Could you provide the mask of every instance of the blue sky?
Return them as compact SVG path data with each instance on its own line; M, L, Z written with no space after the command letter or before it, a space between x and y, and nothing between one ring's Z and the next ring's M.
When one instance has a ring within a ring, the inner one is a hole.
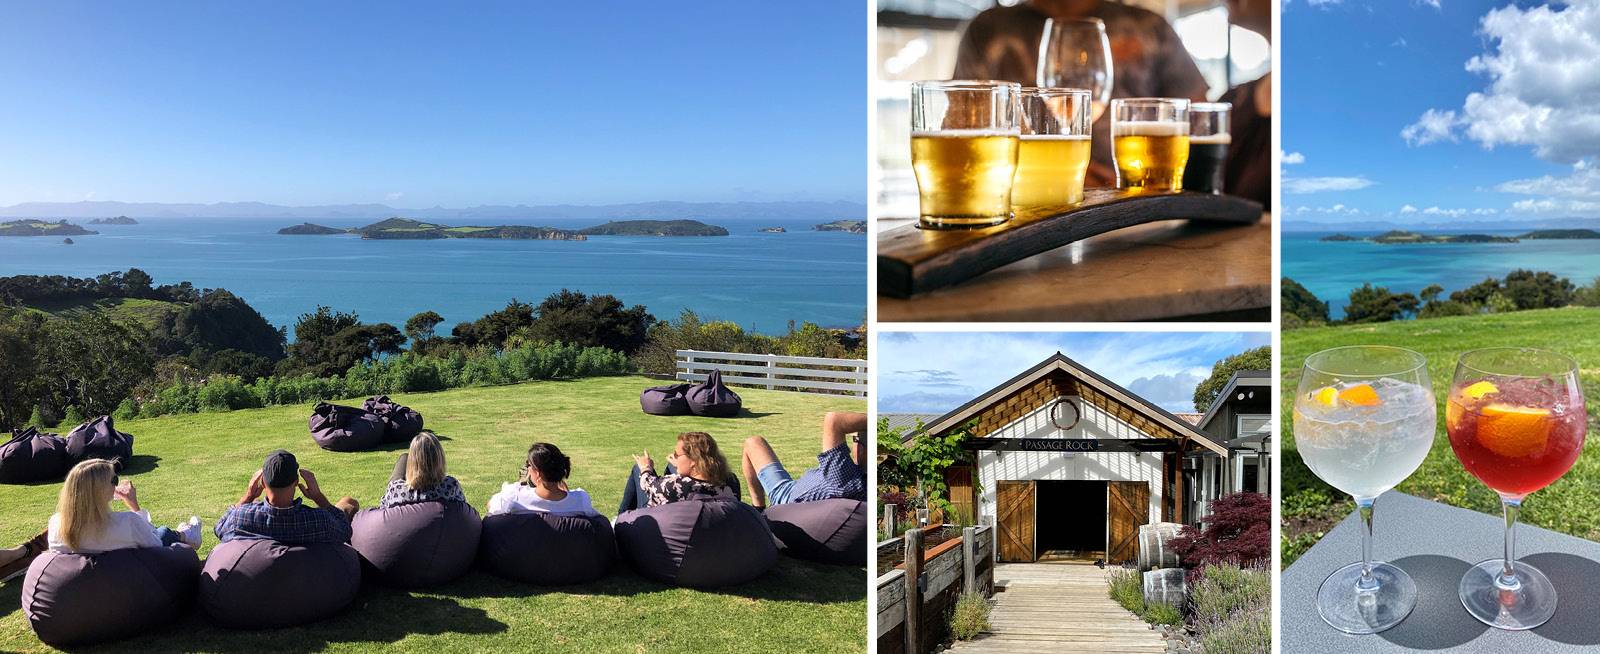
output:
M1600 141L1600 0L1559 3L1464 0L1286 0L1282 21L1283 87L1284 210L1291 220L1331 222L1382 220L1404 223L1600 217L1600 173L1595 160Z
M294 205L375 202L407 207L651 201L866 200L866 6L859 2L563 2L420 3L32 2L0 1L0 202L104 200L167 202L260 201Z
M1195 386L1209 375L1214 362L1254 347L1271 344L1270 334L1225 332L1041 333L1013 332L884 332L877 338L879 413L945 413L1037 364L1058 351L1103 376L1170 411L1193 411L1192 397Z

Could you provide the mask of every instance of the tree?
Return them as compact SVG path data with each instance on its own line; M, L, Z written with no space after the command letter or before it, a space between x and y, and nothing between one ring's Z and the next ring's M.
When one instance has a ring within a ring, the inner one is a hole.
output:
M511 335L533 324L534 320L534 307L513 298L504 308L488 314L471 323L460 323L453 329L452 334L459 344L470 346L487 346L500 349Z
M1329 322L1329 308L1327 304L1319 299L1307 289L1290 278L1284 277L1281 284L1282 314L1296 316L1305 323L1310 324L1325 323Z
M1272 354L1270 346L1261 346L1225 358L1215 363L1209 377L1196 386L1193 398L1196 412L1207 412L1223 387L1235 372L1246 370L1271 370Z
M1430 304L1435 302L1440 294L1442 294L1444 290L1442 286L1438 284L1432 284L1422 289L1419 293L1419 298L1425 303Z
M414 345L435 338L435 328L445 320L438 312L427 310L416 314L407 320L404 325L404 332L407 337Z
M603 347L632 355L644 344L649 326L656 321L643 305L626 306L613 295L588 296L581 292L563 289L543 300L533 311L538 315L531 323L515 332L523 339L535 342L559 342L587 347Z
M275 362L285 357L286 335L281 329L275 328L258 312L242 299L225 290L215 289L203 293L177 313L167 334L157 334L158 340L167 335L173 342L162 354L202 351L236 350Z
M43 344L43 314L0 308L0 381L0 417L0 431L11 430L29 424L41 424L43 420L29 419L29 411L38 412L38 402L44 392L41 348Z
M1484 305L1490 296L1503 290L1498 280L1492 277L1465 289L1451 293L1450 300L1470 305Z
M964 443L973 437L974 422L937 437L924 431L920 422L915 426L910 442L902 442L906 428L890 428L887 419L880 417L877 432L878 455L882 461L878 467L878 487L897 486L906 490L919 488L928 507L948 511L953 508L948 500L944 472L952 465L972 462L972 453L963 447Z
M1351 291L1346 309L1346 321L1350 323L1368 323L1398 320L1416 312L1419 308L1417 298L1410 293L1394 294L1384 287L1374 287L1369 282L1361 287Z
M1505 295L1514 302L1519 310L1563 307L1572 303L1576 288L1568 279L1546 272L1537 272L1519 269L1508 274L1504 281Z
M280 371L289 374L309 374L317 376L332 376L341 375L358 363L390 354L398 354L406 339L395 326L385 323L370 325L361 323L355 313L336 312L327 307L319 306L315 312L302 315L295 327L296 341L290 347L290 357L280 363Z

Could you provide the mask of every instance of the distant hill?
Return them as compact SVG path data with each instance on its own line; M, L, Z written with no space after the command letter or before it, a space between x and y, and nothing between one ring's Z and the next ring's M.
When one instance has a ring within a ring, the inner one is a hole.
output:
M578 231L581 235L635 236L726 236L730 233L725 228L693 220L680 219L667 221L649 220L612 221L598 226L586 228Z
M17 220L0 223L0 236L69 236L92 235L99 232L86 229L78 225L62 220L58 222L48 222L41 220Z
M786 233L787 230L783 227L766 227L758 230L758 232L765 233Z
M112 218L99 218L90 220L88 224L95 225L137 225L138 223L135 219L125 216L117 216Z
M460 208L399 208L381 204L362 204L291 206L255 202L195 203L137 203L106 201L22 203L0 208L0 217L57 218L91 218L120 215L159 218L279 218L291 220L374 220L401 215L427 220L457 223L500 220L524 221L531 217L601 222L619 220L668 220L690 215L709 221L768 221L774 218L789 219L810 216L866 215L865 203L842 201L701 202L662 201L609 205L484 205Z
M1580 239L1600 239L1600 231L1588 229L1553 229L1551 230L1535 230L1519 236L1520 239L1539 240Z
M1450 243L1515 243L1519 240L1514 237L1479 234L1445 235L1429 235L1403 230L1393 230L1369 239L1372 242L1382 244L1427 244Z
M1344 234L1332 234L1334 235L1325 236L1319 239L1320 241L1327 242L1352 242L1361 241L1365 239Z
M866 234L866 222L862 220L845 219L817 225L813 229L817 231L842 231L850 233Z
M280 229L277 233L281 235L329 235L349 233L348 230L328 227L307 222L297 225Z
M585 240L585 237L568 230L546 227L511 225L489 226L453 226L404 218L394 217L350 230L361 235L362 239L377 240L402 240L462 238L509 239L526 240Z

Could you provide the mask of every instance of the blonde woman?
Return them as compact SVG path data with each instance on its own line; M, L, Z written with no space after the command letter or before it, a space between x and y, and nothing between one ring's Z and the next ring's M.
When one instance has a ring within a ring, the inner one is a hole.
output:
M456 479L446 474L445 456L439 438L432 431L424 431L412 439L408 452L399 456L384 495L379 504L379 508L388 508L401 505L433 501L447 502L451 501L466 502L464 494Z
M95 553L134 547L160 547L181 542L197 549L200 545L202 533L199 518L193 516L178 530L153 526L148 513L140 508L136 489L131 481L120 481L111 461L92 459L78 463L69 472L60 492L57 511L48 521L47 537L49 549L60 552ZM113 498L121 500L129 511L111 511L109 505Z
M657 475L653 461L647 452L634 456L635 464L619 508L619 513L640 508L652 507L688 499L718 498L739 499L739 486L714 438L705 432L686 432L679 434L664 475Z

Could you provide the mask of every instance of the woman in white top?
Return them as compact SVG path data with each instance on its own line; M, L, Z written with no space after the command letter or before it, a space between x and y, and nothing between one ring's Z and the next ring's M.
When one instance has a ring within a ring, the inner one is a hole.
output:
M583 489L568 489L564 480L570 473L571 461L553 444L538 442L529 448L522 479L515 483L505 483L500 491L490 498L487 515L528 512L543 512L561 515L600 515L593 507L589 494Z
M91 459L79 463L71 469L60 491L57 510L48 523L48 548L57 552L96 553L135 547L158 547L179 543L198 548L201 541L201 529L198 517L193 517L177 531L165 527L157 528L151 523L147 512L140 509L135 488L131 481L119 482L111 461ZM113 498L122 500L130 511L113 513L108 506Z

